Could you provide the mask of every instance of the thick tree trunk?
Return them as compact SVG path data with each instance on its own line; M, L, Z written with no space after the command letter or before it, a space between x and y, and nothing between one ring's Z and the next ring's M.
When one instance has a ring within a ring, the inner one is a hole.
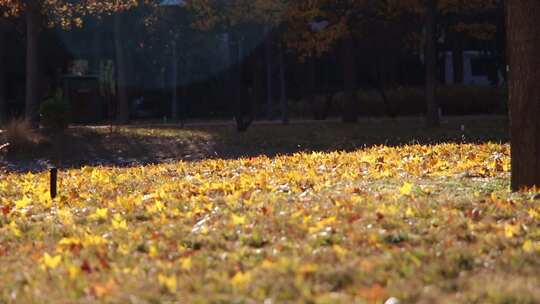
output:
M39 63L38 56L39 52L38 48L39 32L40 28L39 24L40 20L40 14L39 7L35 1L30 1L27 6L26 11L26 37L27 41L26 50L26 88L25 111L25 117L31 124L35 128L39 127Z
M6 74L5 58L6 50L6 36L7 30L3 20L0 20L0 126L6 122L7 116L6 109L7 111L6 88L5 84L6 80L5 76Z
M507 0L507 11L508 49L510 57L509 92L509 98L511 129L512 171L512 188L517 191L523 188L535 186L540 187L540 121L539 117L540 109L540 0Z
M287 95L286 80L286 71L284 53L283 46L280 46L279 50L280 76L280 95L281 115L281 119L283 124L288 124L289 122L288 99Z
M271 32L268 28L266 31L265 49L266 69L267 76L266 74L266 78L267 86L266 84L267 100L267 119L273 119L274 112L273 109L274 105L273 104L273 95L272 62L272 37Z
M125 52L123 44L123 37L121 13L117 13L114 17L114 38L116 61L117 83L117 98L118 102L117 111L117 122L124 124L129 122L129 101L127 83L127 70Z
M359 113L356 95L356 85L357 81L356 72L356 60L354 52L354 41L352 36L348 35L342 42L341 52L342 51L344 85L344 102L342 114L342 118L344 122L349 123L357 122Z
M425 51L426 81L426 92L427 114L426 121L428 127L440 127L440 121L437 101L436 96L437 70L437 44L436 29L437 7L437 0L428 0L428 3L426 19L425 40L426 44Z

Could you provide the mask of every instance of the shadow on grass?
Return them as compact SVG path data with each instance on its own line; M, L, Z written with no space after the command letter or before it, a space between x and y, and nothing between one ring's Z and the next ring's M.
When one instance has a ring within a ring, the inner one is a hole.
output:
M170 126L133 126L123 127L112 133L106 127L74 127L62 135L49 136L47 141L34 149L15 154L4 156L3 171L41 171L52 165L62 168L78 168L84 166L130 166L177 161L195 161L212 158L232 159L265 155L269 157L300 152L351 151L376 145L397 146L411 144L506 142L508 141L508 121L502 117L457 117L444 119L442 127L437 129L426 129L422 118L413 118L362 120L356 124L345 124L338 122L299 122L288 125L272 124L255 124L247 133L237 133L232 124L218 124L189 126L185 128L177 128Z

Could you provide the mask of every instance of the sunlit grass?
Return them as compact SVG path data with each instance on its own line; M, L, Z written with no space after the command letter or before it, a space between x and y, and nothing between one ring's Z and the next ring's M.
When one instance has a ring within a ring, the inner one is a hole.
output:
M512 194L509 190L509 147L505 144L444 144L431 146L416 145L393 148L381 146L351 152L303 153L286 156L184 162L128 168L89 167L60 172L60 198L50 201L47 191L47 173L4 175L0 182L0 300L7 302L107 301L121 303L128 301L235 302L289 302L344 303L359 302L378 303L393 295L407 303L416 301L503 303L533 303L540 300L537 290L540 248L540 206L533 193Z

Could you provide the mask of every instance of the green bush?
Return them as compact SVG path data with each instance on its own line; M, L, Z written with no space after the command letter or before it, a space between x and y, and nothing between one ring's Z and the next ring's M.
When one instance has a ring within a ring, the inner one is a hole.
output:
M64 99L61 91L57 92L56 96L43 102L40 108L41 122L42 126L46 129L54 131L62 131L66 129L69 125L71 121L71 111L69 103Z

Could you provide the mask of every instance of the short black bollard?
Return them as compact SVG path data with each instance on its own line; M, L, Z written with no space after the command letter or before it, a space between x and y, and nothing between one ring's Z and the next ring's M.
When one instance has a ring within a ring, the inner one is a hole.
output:
M56 198L57 194L57 176L58 172L57 168L54 167L50 169L50 193L51 199L52 199Z

